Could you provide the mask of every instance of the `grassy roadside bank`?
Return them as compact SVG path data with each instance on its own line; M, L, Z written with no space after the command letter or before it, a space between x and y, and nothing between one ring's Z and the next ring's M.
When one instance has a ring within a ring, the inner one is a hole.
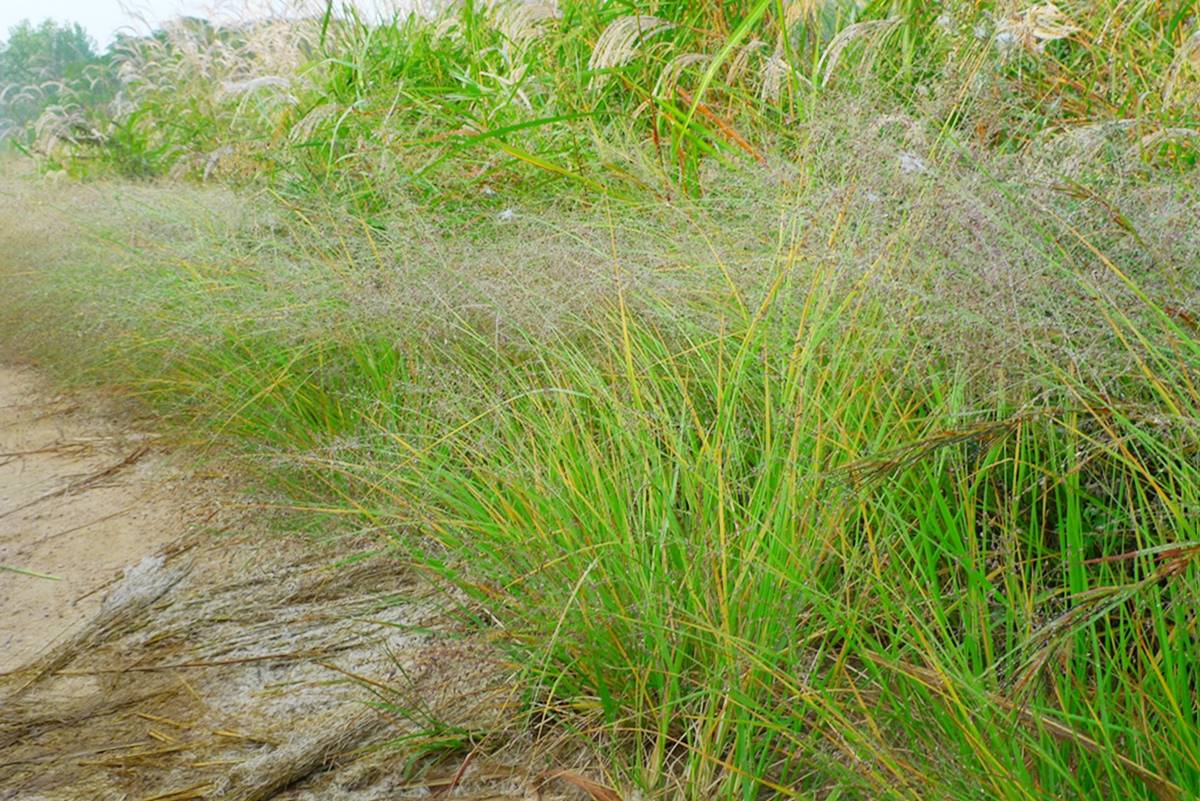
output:
M470 115L512 108L482 90L473 101L420 80L467 62L479 82L489 70L462 55L484 23L441 45L432 31L357 29L342 90L364 94L343 109L362 131L309 133L328 150L249 136L237 126L279 121L222 106L204 116L215 149L232 130L243 147L220 157L259 176L236 191L172 181L43 184L34 174L9 174L4 192L0 321L7 340L79 376L120 383L166 415L244 458L279 502L358 527L467 594L474 614L523 666L525 728L568 733L609 769L608 784L649 798L1188 798L1200 792L1197 596L1200 591L1200 334L1197 330L1200 188L1185 151L1147 153L1081 135L1016 141L1020 120L971 111L1007 134L976 138L887 94L939 46L919 8L894 25L875 7L858 33L912 39L922 58L877 59L889 91L858 85L792 97L804 113L784 119L725 79L718 106L659 108L666 120L707 119L704 132L681 123L672 149L616 122L663 73L659 55L583 68L602 38L549 37L538 63L561 82L543 93L542 123ZM685 16L700 5L681 3L659 32L717 45L688 85L693 93L755 28ZM1094 83L1100 22L1075 18L1076 38L1028 29L1034 45ZM1167 81L1179 59L1121 9L1104 18L1127 32L1109 50ZM633 100L608 87L588 110L615 122L601 133L552 124L599 74L624 85ZM446 176L412 167L468 116L477 130L434 157ZM402 87L406 120L379 122L380 85ZM802 43L827 76L837 29ZM315 153L332 168L302 192L294 179ZM1008 61L993 89L1028 89ZM388 131L411 141L383 168ZM776 4L750 4L743 19L759 24ZM710 153L741 150L731 130L762 160ZM497 129L533 137L495 147ZM1183 112L1166 100L1147 120ZM253 168L263 152L287 164ZM1004 113L1030 112L1023 94ZM791 81L806 86L800 58Z

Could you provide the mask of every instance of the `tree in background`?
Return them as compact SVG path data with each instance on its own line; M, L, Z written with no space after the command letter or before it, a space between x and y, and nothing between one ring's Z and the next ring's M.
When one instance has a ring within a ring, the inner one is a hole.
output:
M0 137L7 137L25 130L49 107L78 101L80 93L89 94L98 89L94 68L103 63L85 29L77 23L60 24L48 19L37 26L26 19L9 30L7 39L0 46Z

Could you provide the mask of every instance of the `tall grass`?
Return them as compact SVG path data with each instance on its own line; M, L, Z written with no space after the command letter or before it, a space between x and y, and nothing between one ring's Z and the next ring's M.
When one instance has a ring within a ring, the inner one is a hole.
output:
M685 797L833 794L920 798L1184 797L1197 791L1193 639L1188 632L1196 591L1194 395L1180 386L1154 401L1157 372L1148 377L1137 412L1116 409L1067 380L1056 403L990 408L967 405L961 375L917 369L904 332L876 329L883 316L869 304L833 303L816 289L786 335L769 335L769 308L724 330L670 336L624 321L608 327L605 352L559 345L535 368L516 366L504 410L429 454L397 498L418 497L439 512L417 520L448 553L438 564L498 619L527 666L531 715L576 718L640 755L626 780L656 792L676 784ZM482 380L496 371L496 356L488 353L477 367ZM1172 353L1159 368L1195 373Z
M399 13L384 23L322 3L306 17L251 5L215 26L192 20L173 22L151 36L124 38L111 59L123 89L95 137L73 138L69 119L49 115L38 128L40 151L61 167L112 165L130 174L171 171L206 178L222 174L246 180L268 176L297 191L338 190L367 211L388 204L398 186L417 185L447 203L478 191L546 182L626 196L644 185L604 144L633 137L651 141L669 186L702 192L700 161L712 157L733 161L788 157L786 130L837 92L874 92L951 130L994 147L1022 148L1041 137L1097 136L1111 128L1144 159L1186 166L1196 162L1198 47L1187 3L1102 2L1019 5L1006 2L851 2L847 0L748 0L732 3L576 3L472 2L425 14Z
M53 206L94 237L91 249L49 252L35 222L10 223L10 250L28 255L6 279L5 329L27 349L110 381L117 375L146 402L257 466L274 504L349 521L454 588L463 612L513 657L522 704L514 725L535 738L554 730L585 749L623 794L652 798L1185 799L1200 794L1200 702L1197 697L1200 413L1193 122L1195 32L1185 3L747 3L461 4L446 13L377 25L349 13L215 30L184 26L130 47L125 115L155 170L264 186L257 200L171 184L87 190L134 198L131 208L61 196ZM74 170L91 150L66 147L58 155ZM471 734L486 749L513 731Z

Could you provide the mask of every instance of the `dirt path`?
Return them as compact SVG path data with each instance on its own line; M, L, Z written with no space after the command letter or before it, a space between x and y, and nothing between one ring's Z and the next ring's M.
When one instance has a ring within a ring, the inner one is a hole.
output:
M503 743L512 698L489 648L450 622L443 596L395 558L378 555L379 542L344 541L325 547L270 531L250 514L230 512L221 491L176 462L152 436L130 430L128 419L107 413L101 398L54 396L29 368L0 367L0 655L0 801L66 801L75 799L281 801L376 801L411 798L526 798L538 774L527 755L518 763L476 750L484 740ZM417 738L418 752L375 747L399 734Z
M75 626L95 614L104 596L100 590L124 568L179 536L204 513L203 502L185 500L178 487L178 475L155 450L151 440L143 434L122 430L113 420L92 410L82 414L70 399L53 395L31 370L0 366L0 607L6 611L0 621L0 674L17 667Z

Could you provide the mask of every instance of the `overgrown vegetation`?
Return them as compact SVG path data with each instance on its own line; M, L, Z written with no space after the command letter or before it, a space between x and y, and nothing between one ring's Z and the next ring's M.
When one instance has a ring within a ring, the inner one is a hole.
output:
M16 177L0 249L25 255L5 279L4 329L26 350L100 380L120 381L163 412L249 458L280 505L351 522L457 589L465 611L513 655L525 712L507 731L462 733L474 748L555 731L590 751L622 794L656 798L1183 799L1199 795L1200 393L1200 193L1195 170L1200 32L1192 3L663 2L462 5L381 25L348 12L217 27L189 22L122 45L120 99L95 142L51 131L34 144L44 165L103 180L59 186L41 212L91 236L46 242L42 223L21 216L33 185ZM173 175L174 181L133 187L102 178L109 174ZM233 182L239 190L186 187L187 182Z
M63 25L47 20L36 27L26 21L10 29L0 48L0 142L10 141L27 142L34 136L40 119L47 110L83 105L94 108L112 98L108 69L84 30L77 24Z

